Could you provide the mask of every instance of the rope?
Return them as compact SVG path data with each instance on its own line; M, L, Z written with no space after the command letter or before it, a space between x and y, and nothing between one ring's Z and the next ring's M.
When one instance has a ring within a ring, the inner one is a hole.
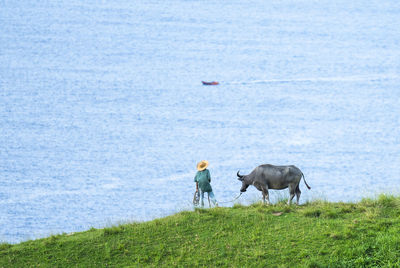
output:
M193 200L193 204L196 206L199 204L200 196L199 192L197 190L194 194Z
M198 191L197 190L194 194L193 201L193 203L196 207L199 203L200 195ZM242 194L241 192L237 197L230 201L218 202L218 204L228 203L236 201ZM211 207L209 196L208 195L209 206Z
M230 201L220 202L218 202L219 204L224 203L228 203L236 201L242 194L241 192L236 198Z

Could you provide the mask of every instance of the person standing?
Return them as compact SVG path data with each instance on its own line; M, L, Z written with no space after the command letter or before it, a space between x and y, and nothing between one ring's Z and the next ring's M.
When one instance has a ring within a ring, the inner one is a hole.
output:
M200 189L200 202L202 207L204 207L204 193L207 193L209 198L213 203L216 206L218 206L218 202L215 198L210 182L211 182L211 178L209 170L207 168L209 164L209 162L205 160L201 160L197 165L197 172L194 179L194 182L196 182L196 191L199 191L199 187Z

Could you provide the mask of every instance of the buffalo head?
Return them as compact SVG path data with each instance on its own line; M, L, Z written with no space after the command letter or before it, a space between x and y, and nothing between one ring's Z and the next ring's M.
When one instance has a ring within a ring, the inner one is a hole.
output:
M247 184L245 178L247 176L241 175L240 176L239 171L237 172L238 180L242 181L242 186L240 190L240 192L246 192L246 191L249 186L249 184Z

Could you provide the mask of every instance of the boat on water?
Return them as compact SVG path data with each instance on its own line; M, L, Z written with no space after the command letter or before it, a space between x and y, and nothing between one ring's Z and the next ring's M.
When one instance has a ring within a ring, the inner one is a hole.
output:
M215 81L210 82L202 81L202 84L205 85L219 85L219 82Z

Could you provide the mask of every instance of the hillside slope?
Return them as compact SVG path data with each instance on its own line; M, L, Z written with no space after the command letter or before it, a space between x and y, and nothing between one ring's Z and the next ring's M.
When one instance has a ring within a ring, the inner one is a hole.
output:
M382 195L375 200L365 199L358 203L333 203L318 201L311 202L301 206L287 206L282 203L268 207L258 204L247 206L236 205L232 208L197 209L191 212L183 212L164 218L142 223L134 223L102 229L92 229L82 233L55 235L48 238L24 242L16 245L0 244L0 267L56 266L61 267L77 266L82 267L107 266L179 266L290 267L400 267L400 198Z

